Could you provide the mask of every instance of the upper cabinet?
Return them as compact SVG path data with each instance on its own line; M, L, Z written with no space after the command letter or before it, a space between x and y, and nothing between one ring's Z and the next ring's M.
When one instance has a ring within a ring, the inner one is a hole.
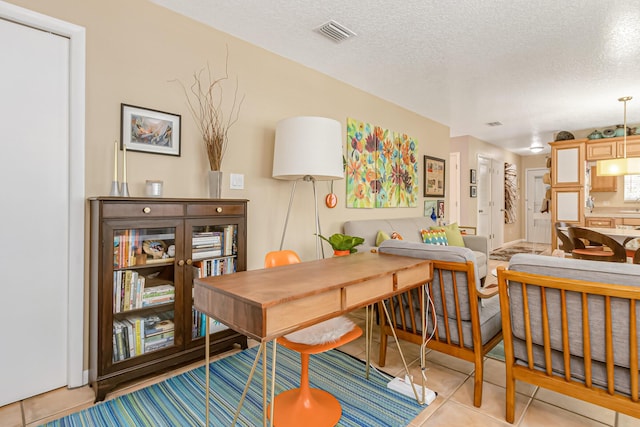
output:
M603 160L615 158L620 158L625 156L624 143L624 137L617 137L613 138L607 138L591 140L587 140L586 145L586 159L590 161L593 160ZM640 135L627 136L626 151L626 157L640 157Z
M561 141L549 143L552 147L552 186L557 187L580 186L584 185L585 173L584 175L585 153L585 139L579 140Z

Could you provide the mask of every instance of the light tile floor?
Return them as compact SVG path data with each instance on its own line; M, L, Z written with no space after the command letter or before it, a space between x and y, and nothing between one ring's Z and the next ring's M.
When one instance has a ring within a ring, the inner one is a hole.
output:
M505 366L503 362L492 359L485 360L485 372L482 407L473 407L473 364L433 351L428 351L426 358L427 386L438 393L437 399L420 413L408 426L413 427L463 426L472 427L512 426L504 420L505 407ZM515 425L520 427L553 426L597 426L640 427L640 420L524 383L518 383L517 388ZM87 386L71 390L60 389L26 399L0 408L0 427L36 426L93 405L93 390ZM198 362L175 371L160 375L117 390L107 395L107 400L122 395L202 365ZM383 370L392 375L403 376L404 369L394 343L390 340L387 358L387 363ZM419 379L419 347L413 344L400 342L412 375ZM342 347L342 350L357 357L365 359L364 337ZM379 335L374 329L371 359L374 367L378 367L377 362ZM356 322L364 326L364 309L350 314ZM225 357L240 350L235 350L216 357ZM504 263L490 261L491 268Z

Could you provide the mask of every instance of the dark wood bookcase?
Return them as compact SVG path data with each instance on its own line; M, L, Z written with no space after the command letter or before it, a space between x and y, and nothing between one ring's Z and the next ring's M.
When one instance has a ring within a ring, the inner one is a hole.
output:
M233 273L246 270L246 224L247 200L239 200L99 197L90 199L91 220L90 295L90 382L95 391L97 401L103 400L106 394L120 384L177 367L204 358L204 315L193 308L193 277ZM210 349L213 355L237 345L247 348L247 338L210 319Z

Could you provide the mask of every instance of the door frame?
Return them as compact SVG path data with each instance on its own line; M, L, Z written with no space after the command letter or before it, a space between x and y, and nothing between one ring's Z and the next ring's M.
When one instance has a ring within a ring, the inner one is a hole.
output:
M37 29L53 33L68 38L70 47L69 82L69 195L68 218L69 222L68 285L68 300L67 333L68 337L67 358L67 387L77 387L88 383L88 371L83 371L84 361L84 310L85 306L84 279L85 258L84 253L85 203L85 56L86 34L83 27L0 1L0 18Z
M448 215L446 215L449 223L460 223L461 182L460 163L460 152L452 152L449 156L449 168L450 172L449 176L450 180L449 185L449 203L447 209Z

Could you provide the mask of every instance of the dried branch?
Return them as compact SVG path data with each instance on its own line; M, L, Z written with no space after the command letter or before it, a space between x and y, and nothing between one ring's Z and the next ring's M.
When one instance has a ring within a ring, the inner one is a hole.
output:
M222 107L223 101L223 83L229 79L228 70L228 50L227 52L224 76L213 80L210 65L193 74L193 81L188 91L184 84L178 80L184 92L188 104L189 110L197 125L204 142L211 170L216 171L220 170L221 164L226 151L228 140L228 130L238 121L240 109L244 100L244 94L238 103L238 80L236 79L233 102L230 109L228 117L226 117Z

